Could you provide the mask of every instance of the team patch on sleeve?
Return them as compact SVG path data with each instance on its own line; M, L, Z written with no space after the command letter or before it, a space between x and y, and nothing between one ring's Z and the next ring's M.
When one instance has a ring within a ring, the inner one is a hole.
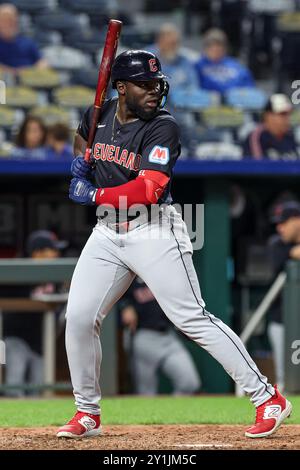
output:
M169 148L167 147L162 147L158 145L157 145L155 146L154 146L150 153L148 158L150 162L165 165L169 162Z

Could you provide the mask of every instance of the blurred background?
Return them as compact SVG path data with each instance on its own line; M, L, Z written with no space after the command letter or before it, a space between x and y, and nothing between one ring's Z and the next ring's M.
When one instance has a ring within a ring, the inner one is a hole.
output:
M123 26L118 52L128 49L147 49L157 54L169 79L170 91L166 107L176 118L181 128L182 154L176 166L173 193L174 203L205 204L204 248L194 252L194 261L208 308L230 325L240 336L248 324L250 333L244 337L250 352L265 374L291 392L300 392L299 365L290 358L300 345L299 285L300 233L299 177L300 173L300 116L299 97L300 2L295 0L15 0L10 3L0 0L0 79L6 90L0 96L0 335L6 342L6 365L2 370L0 394L18 396L48 392L65 393L71 389L64 345L64 311L70 277L78 256L95 222L95 209L73 205L67 198L73 137L82 113L93 101L103 43L110 18L123 20ZM233 393L233 383L215 361L176 331L165 319L150 290L138 279L105 322L102 388L105 394L156 394Z

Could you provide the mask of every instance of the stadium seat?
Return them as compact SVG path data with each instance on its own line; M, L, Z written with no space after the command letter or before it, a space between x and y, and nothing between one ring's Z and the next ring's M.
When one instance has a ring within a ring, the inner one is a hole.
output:
M50 10L39 15L35 18L35 25L38 29L59 31L63 36L76 30L80 30L88 25L88 19L87 15L77 15L73 14L68 11L61 9L57 9L53 11Z
M97 14L96 12L90 15L89 16L91 25L97 28L99 28L102 26L107 26L109 21L112 17L123 22L123 28L127 25L132 25L133 23L131 16L132 15L125 14L124 12L116 11L110 13L107 11L103 11L99 9Z
M0 138L0 158L7 158L12 156L14 146L11 141L5 140L4 140Z
M257 15L260 14L264 14L275 15L281 12L292 11L294 7L294 0L275 0L277 1L269 0L270 1L262 0L249 0L248 5L249 11Z
M277 21L277 27L279 31L284 32L299 32L300 30L300 12L291 12L287 13L284 13L278 16Z
M46 10L50 8L53 3L51 0L10 0L9 4L10 3L16 6L19 11L22 12L29 13L27 14L34 15L39 14ZM5 1L0 1L0 3L8 3L8 2L4 0Z
M89 15L89 19L91 26L97 29L106 28L109 22L110 18L109 14L100 10L98 13L94 13L91 15Z
M30 115L41 117L46 124L47 125L51 125L55 123L59 122L71 125L72 121L72 114L67 110L57 106L53 105L49 105L45 106L40 106L30 109Z
M73 48L78 49L86 53L86 52L93 55L97 53L104 42L106 34L106 30L104 28L100 31L94 28L87 28L89 29L75 30L66 35L64 39L64 44L68 46Z
M298 57L298 52L300 45L300 12L294 12L292 13L286 13L278 16L277 21L277 32L281 45L281 49L279 53L279 72L282 82L286 79L298 79L300 68Z
M247 7L248 12L244 30L245 33L243 38L245 51L248 66L251 70L255 70L256 79L257 78L267 74L272 78L278 75L278 56L278 35L277 18L282 12L293 11L294 7L294 0L248 0ZM274 89L280 88L279 82L279 78L274 85Z
M60 5L69 10L77 13L80 12L84 12L88 14L98 13L100 11L107 11L107 10L109 6L110 0L60 0Z
M104 48L102 46L97 53L95 57L95 61L96 65L100 65ZM119 42L117 52L117 54L120 54L128 49L127 47L123 46L122 42Z
M3 128L9 128L13 126L15 124L16 120L16 110L7 106L0 105L0 127Z
M225 100L228 105L232 107L252 111L258 111L264 108L267 100L267 96L265 92L259 89L252 87L242 87L240 88L234 88L229 90L225 95Z
M39 97L38 93L34 90L26 87L16 86L14 87L7 87L6 92L6 104L11 107L27 109L39 104Z
M240 127L244 122L244 116L243 112L239 109L226 106L219 106L217 107L212 107L204 109L201 114L203 121L208 127L213 128L228 129L232 129Z
M40 30L35 28L31 35L32 38L38 45L41 48L51 45L55 45L63 43L62 42L62 36L59 32L55 31L48 31Z
M72 73L71 80L72 84L77 85L82 85L86 87L95 89L95 88L97 84L99 69L95 67L86 70L80 69L77 70Z
M52 46L54 45L43 48L42 51L44 57L52 68L60 70L74 70L82 68L89 68L92 64L91 58L88 54L84 54L83 52L73 48L65 46Z
M219 94L215 92L209 92L205 90L201 90L193 89L189 90L183 89L175 89L170 93L170 101L174 107L192 111L199 111L206 108L217 105L219 101Z
M51 89L60 85L60 77L58 73L54 70L48 68L44 69L32 67L33 68L23 69L19 75L20 85L36 89Z
M219 142L206 142L198 145L195 150L193 155L196 159L203 160L241 160L243 157L243 152L240 146L233 143Z
M148 45L154 43L155 39L155 33L153 32L142 31L142 30L134 26L123 26L121 36L122 44L130 49L142 49Z
M86 108L93 104L95 95L95 90L82 86L67 86L56 89L53 94L54 102L59 106L67 108L81 108L79 109Z
M292 127L296 127L300 126L300 109L299 107L295 107L293 111L291 117L291 123Z
M9 141L11 138L14 128L20 124L23 121L24 117L24 113L21 109L11 108L5 105L6 106L2 105L0 107L0 129L4 131L6 139Z

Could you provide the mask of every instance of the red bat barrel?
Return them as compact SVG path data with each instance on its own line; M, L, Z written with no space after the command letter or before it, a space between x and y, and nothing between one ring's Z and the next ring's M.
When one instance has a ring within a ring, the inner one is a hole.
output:
M112 19L109 23L101 62L99 72L94 103L91 127L90 128L87 145L84 157L85 161L89 161L91 157L92 147L95 135L97 123L98 123L101 111L106 95L111 73L112 66L114 61L117 49L119 36L121 31L122 25L121 21Z

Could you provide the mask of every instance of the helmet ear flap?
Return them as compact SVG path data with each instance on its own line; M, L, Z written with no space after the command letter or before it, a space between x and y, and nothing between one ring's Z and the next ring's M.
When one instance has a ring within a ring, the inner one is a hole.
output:
M163 108L164 107L166 103L169 90L169 83L165 80L161 80L161 92L159 104L159 108Z

